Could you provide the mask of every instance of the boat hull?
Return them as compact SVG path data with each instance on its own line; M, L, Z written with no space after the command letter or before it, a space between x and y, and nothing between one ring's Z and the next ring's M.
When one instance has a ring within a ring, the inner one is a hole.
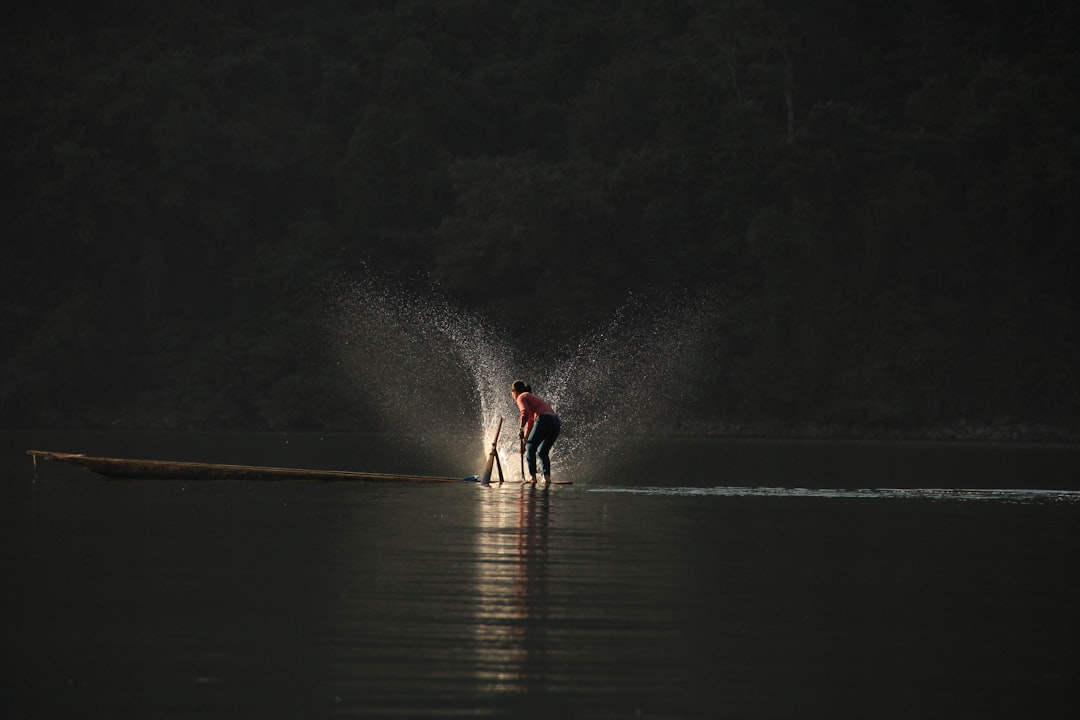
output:
M34 458L35 465L39 459L76 465L111 479L134 480L138 479L171 480L270 480L325 481L408 482L431 483L462 482L463 478L419 475L405 475L351 471L325 470L171 461L162 461L88 456L81 454L28 450L27 454Z

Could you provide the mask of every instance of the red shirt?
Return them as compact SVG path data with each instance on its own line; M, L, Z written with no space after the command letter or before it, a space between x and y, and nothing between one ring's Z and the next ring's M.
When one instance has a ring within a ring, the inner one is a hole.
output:
M521 392L516 399L516 403L520 411L520 422L525 428L525 432L526 438L530 432L537 416L544 413L555 414L550 404L538 396L528 392Z

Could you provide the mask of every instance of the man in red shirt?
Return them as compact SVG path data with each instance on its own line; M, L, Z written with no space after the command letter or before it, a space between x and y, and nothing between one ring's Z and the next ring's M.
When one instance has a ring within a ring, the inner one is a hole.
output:
M515 380L512 386L511 393L520 412L519 438L525 440L522 451L525 455L529 473L529 482L536 483L536 458L540 458L542 472L545 484L549 484L551 471L549 454L559 434L562 425L559 417L548 402L533 393L531 387L522 380Z

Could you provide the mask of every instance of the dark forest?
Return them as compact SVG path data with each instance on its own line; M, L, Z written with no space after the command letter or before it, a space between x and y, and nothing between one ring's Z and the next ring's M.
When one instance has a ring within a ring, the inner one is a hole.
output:
M0 427L349 430L363 425L326 353L321 307L332 279L372 272L482 318L513 342L568 343L627 303L710 297L718 309L708 325L709 362L692 408L721 427L793 432L813 427L864 436L946 435L1076 439L1080 423L1078 264L1080 257L1080 6L1070 0L625 0L493 0L133 2L105 0L74 5L44 2L13 13L3 29L4 253L0 321Z

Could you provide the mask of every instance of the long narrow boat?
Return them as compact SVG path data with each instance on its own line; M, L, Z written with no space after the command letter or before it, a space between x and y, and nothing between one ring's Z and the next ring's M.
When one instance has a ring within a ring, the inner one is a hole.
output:
M415 475L401 475L365 472L271 467L98 457L81 454L28 450L27 454L33 457L36 466L37 459L61 462L80 466L111 479L159 479L214 480L230 479L249 480L356 481L383 482L411 482L434 483L476 481L476 476L467 478Z

